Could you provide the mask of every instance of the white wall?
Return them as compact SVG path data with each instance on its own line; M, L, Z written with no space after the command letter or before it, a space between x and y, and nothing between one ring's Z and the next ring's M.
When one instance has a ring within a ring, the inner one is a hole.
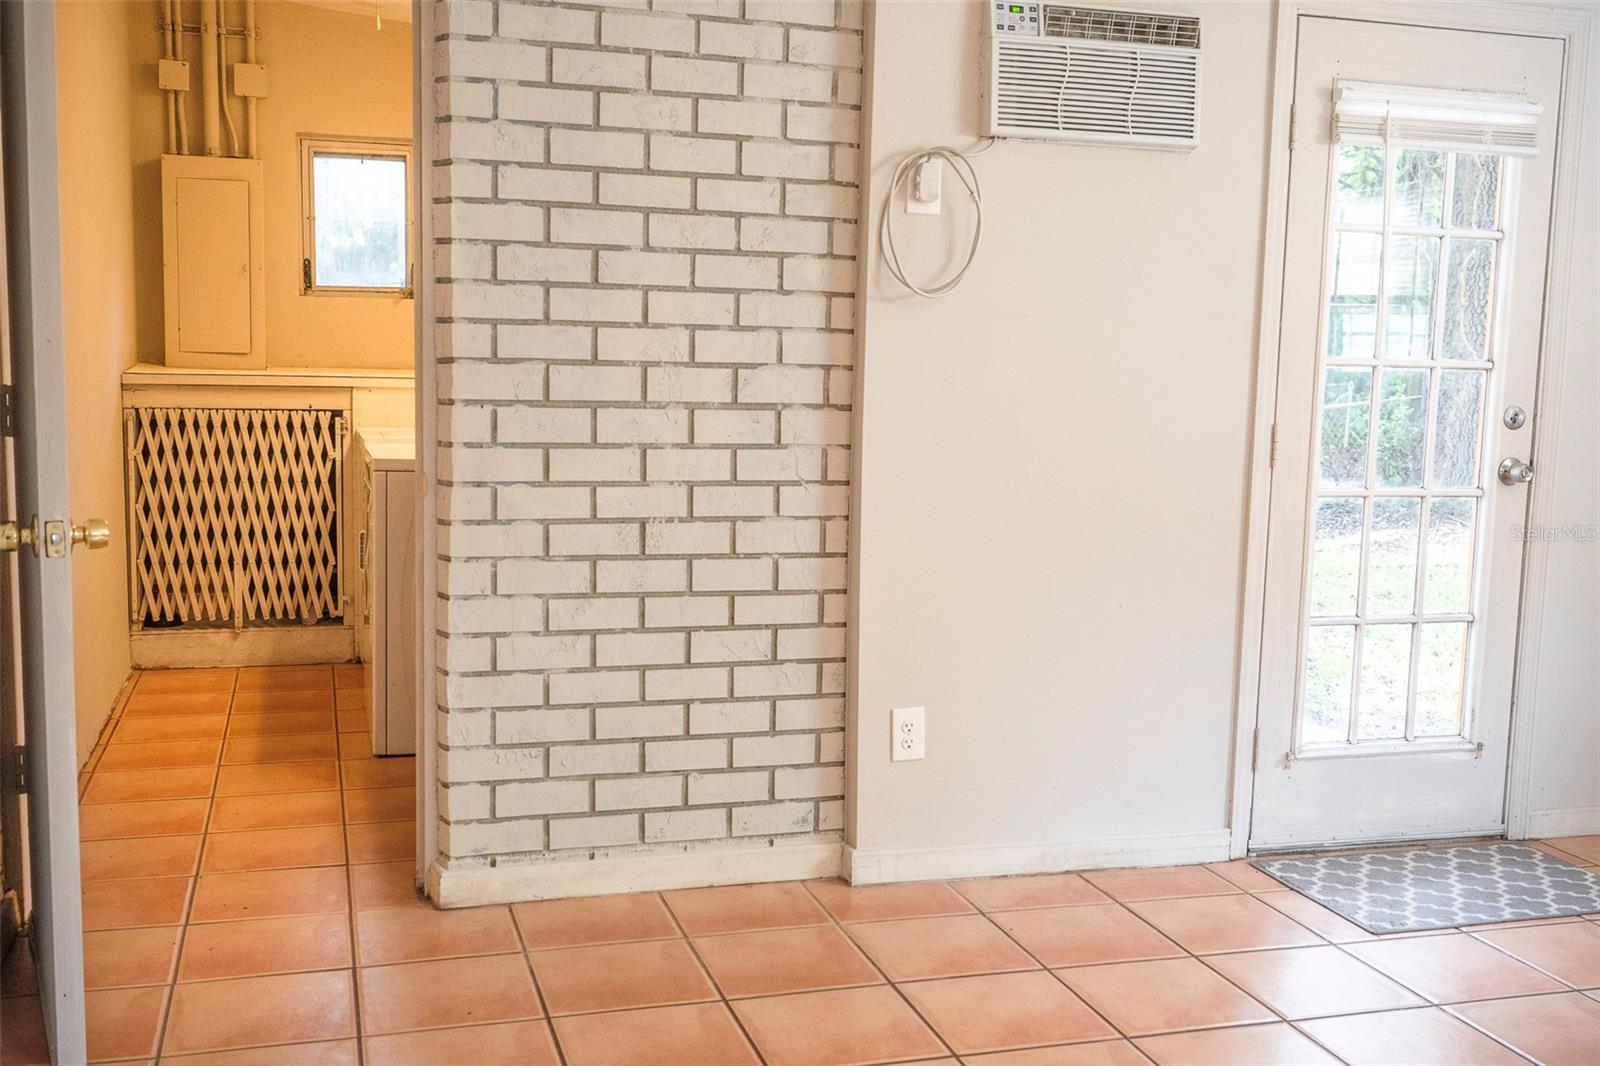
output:
M1190 153L1004 142L976 159L985 207L983 246L964 287L940 302L903 299L883 271L874 233L861 322L852 712L853 841L858 872L904 849L1001 849L1050 842L1072 861L1097 861L1095 838L1163 837L1150 846L1201 856L1225 846L1264 198L1271 11L1267 4L1207 4L1202 146ZM919 146L977 143L982 4L878 3L869 79L871 181L866 203L876 219L893 164ZM966 213L947 211L941 219L903 218L905 261L929 273L964 250ZM888 762L888 710L907 704L928 706L928 759L919 763Z
M875 228L892 167L909 151L938 144L977 145L983 4L881 2L869 31L865 286L860 306L848 785L853 875L864 881L1221 856L1227 847L1257 330L1273 40L1272 4L1200 2L1206 40L1202 143L1192 154L1004 142L975 159L985 206L984 246L964 287L939 302L906 299L883 271ZM1538 671L1522 695L1535 760L1530 791L1536 833L1600 830L1600 714L1596 714L1597 550L1593 541L1549 544L1547 594L1528 611L1538 628ZM1597 522L1595 313L1582 296L1572 304L1557 440L1544 457L1561 481L1545 487L1553 524ZM897 217L904 258L918 277L940 277L963 257L970 216L950 181L943 218ZM928 707L928 756L923 762L889 763L889 709L906 704ZM1581 208L1576 294L1595 288L1595 208L1591 197ZM1587 102L1584 188L1594 188L1595 94Z

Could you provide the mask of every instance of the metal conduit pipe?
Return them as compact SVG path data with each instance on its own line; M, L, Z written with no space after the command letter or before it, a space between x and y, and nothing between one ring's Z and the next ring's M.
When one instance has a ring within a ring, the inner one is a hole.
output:
M171 42L172 57L181 60L183 48L183 33L181 27L181 0L166 0L169 15L168 26ZM177 123L178 153L189 155L189 137L187 121L187 93L173 92Z
M232 156L237 157L241 155L239 134L227 101L228 92L227 77L228 70L227 53L227 44L228 32L226 22L226 7L225 0L218 0L218 32L217 41L219 64L219 79L218 83L220 112L227 128Z
M176 153L176 90L169 89L164 91L166 107L166 153L171 154ZM172 32L173 16L171 0L164 0L164 18L161 26L163 58L169 60L175 59L172 47Z
M256 0L245 0L246 34L246 61L251 64L257 64L257 51L258 33L256 19ZM247 155L251 158L258 158L257 139L257 99L253 96L245 98Z
M218 27L220 0L201 0L202 137L204 155L213 156L221 155L221 142L219 60L220 56Z

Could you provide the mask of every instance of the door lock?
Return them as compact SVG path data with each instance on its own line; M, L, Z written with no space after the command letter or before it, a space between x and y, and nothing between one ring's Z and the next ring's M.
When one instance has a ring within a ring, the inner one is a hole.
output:
M12 521L0 523L0 551L19 551L24 547L31 548L37 556L42 544L46 558L63 557L69 546L82 544L91 549L105 548L109 543L111 535L109 524L101 519L89 519L82 523L69 525L60 520L45 522L42 532L36 515L27 525Z
M1534 471L1530 464L1514 457L1508 457L1502 461L1498 468L1498 478L1504 484L1510 486L1530 483L1534 478Z

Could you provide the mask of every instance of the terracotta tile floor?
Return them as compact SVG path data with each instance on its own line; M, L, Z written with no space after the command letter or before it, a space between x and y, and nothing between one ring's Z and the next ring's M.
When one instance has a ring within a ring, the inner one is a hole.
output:
M1600 916L1376 938L1242 863L856 888L828 880L549 901L441 913L416 898L412 887L413 759L372 759L355 666L289 669L172 671L143 674L81 784L89 1039L92 1060L220 1066L718 1064L970 1063L974 1064L1295 1063L1600 1063ZM42 1061L38 1005L24 954L15 951L4 980L3 1061L9 1066ZM1580 836L1542 845L1583 865L1600 860L1600 838Z

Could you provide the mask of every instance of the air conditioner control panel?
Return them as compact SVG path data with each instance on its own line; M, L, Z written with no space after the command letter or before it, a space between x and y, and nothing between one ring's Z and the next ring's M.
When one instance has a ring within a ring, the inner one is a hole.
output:
M995 34L1040 36L1040 4L1030 2L1016 3L1003 0L992 0L991 25Z

